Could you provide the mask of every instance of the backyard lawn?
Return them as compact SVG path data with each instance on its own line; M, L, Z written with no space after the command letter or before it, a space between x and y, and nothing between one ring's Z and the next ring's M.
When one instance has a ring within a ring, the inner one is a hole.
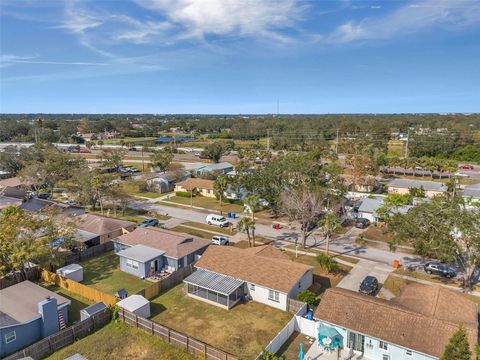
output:
M252 301L245 304L238 304L229 311L216 306L185 296L182 283L167 292L154 299L151 304L152 320L203 341L243 359L253 359L286 324L293 317L289 313Z
M201 196L193 197L193 206L194 206L220 211L220 206L219 201L215 198ZM223 202L222 211L226 212L243 213L243 206L235 204L231 204L227 202ZM172 196L167 200L179 204L190 205L191 200L189 197Z
M103 360L138 359L149 360L168 360L172 359L185 360L193 359L190 355L183 350L177 348L143 331L119 321L115 323L109 323L101 329L90 335L64 348L47 358L50 360L62 360L77 353L79 353L88 359Z
M282 356L287 360L295 360L299 358L300 343L303 342L303 350L305 355L311 345L308 340L306 335L295 331L287 340L282 346L276 354L277 356L282 357Z
M80 295L76 294L57 286L53 284L45 283L38 283L43 287L64 297L70 300L72 304L68 308L68 323L71 324L75 322L80 320L80 310L81 310L90 305L94 302L85 298Z
M80 263L84 268L84 279L82 283L83 284L99 290L114 295L119 289L125 288L129 295L133 294L149 286L149 282L142 280L137 277L121 271L119 267L119 257L112 251L100 255Z

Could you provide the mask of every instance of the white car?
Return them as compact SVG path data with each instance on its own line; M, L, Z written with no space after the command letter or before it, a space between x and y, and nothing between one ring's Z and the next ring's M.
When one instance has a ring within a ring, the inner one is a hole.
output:
M214 225L222 227L227 227L229 224L225 217L221 216L222 215L209 214L206 218L206 220L207 224L212 225Z
M212 244L217 245L228 245L230 241L230 240L228 237L224 236L213 236L212 239Z

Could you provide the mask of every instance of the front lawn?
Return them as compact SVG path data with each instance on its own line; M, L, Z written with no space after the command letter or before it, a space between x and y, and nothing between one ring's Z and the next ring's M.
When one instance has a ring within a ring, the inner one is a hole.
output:
M187 296L183 290L183 284L180 284L153 300L151 304L152 320L186 334L239 357L243 359L253 359L260 353L263 347L267 345L286 324L291 319L292 315L286 312L252 301L245 304L238 304L229 310L221 308Z
M195 196L197 197L193 197L193 206L209 209L220 211L220 204L218 199L209 197L199 196ZM224 200L222 207L222 211L226 212L243 213L243 206L235 204L231 204ZM168 201L176 203L190 206L192 200L188 197L173 196L168 199Z
M99 290L113 295L119 290L123 288L127 291L129 295L133 294L149 286L150 283L130 274L121 271L119 267L119 257L112 251L110 251L82 262L80 263L84 268L84 279L82 283L83 284Z
M177 226L170 229L168 230L184 233L203 238L207 239L211 239L214 234L206 232L201 230L193 229L186 227L179 225L181 226Z
M80 320L80 310L84 309L94 302L77 294L57 286L53 284L45 283L38 283L43 287L64 297L70 300L72 302L68 308L68 324L71 324Z
M94 333L56 352L46 359L53 360L61 360L78 353L88 359L102 360L147 359L169 360L172 359L185 360L194 359L188 353L167 343L159 338L145 332L130 325L119 321L110 323Z
M217 226L209 225L207 224L190 221L187 222L183 223L183 225L185 225L201 229L210 231L227 235L232 235L236 232L234 230L233 234L229 229L230 228L225 228Z

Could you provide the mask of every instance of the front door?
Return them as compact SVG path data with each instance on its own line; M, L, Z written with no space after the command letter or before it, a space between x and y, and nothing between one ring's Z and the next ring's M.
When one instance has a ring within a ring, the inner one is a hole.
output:
M364 335L352 332L348 332L348 348L353 349L351 350L357 351L363 353L364 351L365 338Z

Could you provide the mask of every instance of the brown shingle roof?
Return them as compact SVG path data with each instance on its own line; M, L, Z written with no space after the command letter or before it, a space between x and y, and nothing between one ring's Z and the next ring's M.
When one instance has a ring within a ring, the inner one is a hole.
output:
M206 179L196 178L190 178L185 180L178 183L177 182L177 186L180 186L189 191L196 188L199 189L204 189L213 190L214 188L214 181Z
M314 268L291 260L277 258L255 254L253 250L248 251L233 247L221 246L211 246L207 250L196 264L196 267L222 274L246 281L285 293L288 293L306 272ZM260 252L267 251L263 248Z
M459 317L458 321L453 322L440 319L434 316L439 313L434 311L427 315L413 310L408 307L414 303L413 298L408 299L406 307L401 296L394 301L388 301L341 288L331 288L325 292L314 316L321 320L410 349L433 356L440 357L450 338L462 323L467 330L470 342L473 346L477 340L477 325L472 327L472 323L477 323L477 314L471 310L477 306L472 302L467 300L457 300L462 295L451 292L448 296L437 298L442 301L457 299L453 304L462 304L461 308L450 307L452 320L457 314ZM411 291L407 289L406 294L415 294L417 301L421 301L424 293L428 295L431 290L426 286L420 285L424 288L417 288ZM429 306L419 305L421 310L428 312ZM461 315L462 311L468 313L468 318Z
M22 185L24 183L17 177L11 177L13 178L9 178L1 180L0 181L0 186L1 188L6 187L18 187Z
M118 237L118 242L129 246L142 245L165 251L165 256L166 256L178 259L190 254L207 246L211 243L211 241L190 235L157 228L145 227L146 228L140 227L127 234Z
M108 234L112 232L124 228L128 228L136 223L128 221L112 218L106 217L90 214L82 214L84 215L77 216L73 218L77 228L86 231L96 234L101 235Z
M244 250L244 251L260 256L271 258L281 259L286 260L290 260L290 257L284 252L280 250L279 249L269 245L263 245L261 246L251 247Z

